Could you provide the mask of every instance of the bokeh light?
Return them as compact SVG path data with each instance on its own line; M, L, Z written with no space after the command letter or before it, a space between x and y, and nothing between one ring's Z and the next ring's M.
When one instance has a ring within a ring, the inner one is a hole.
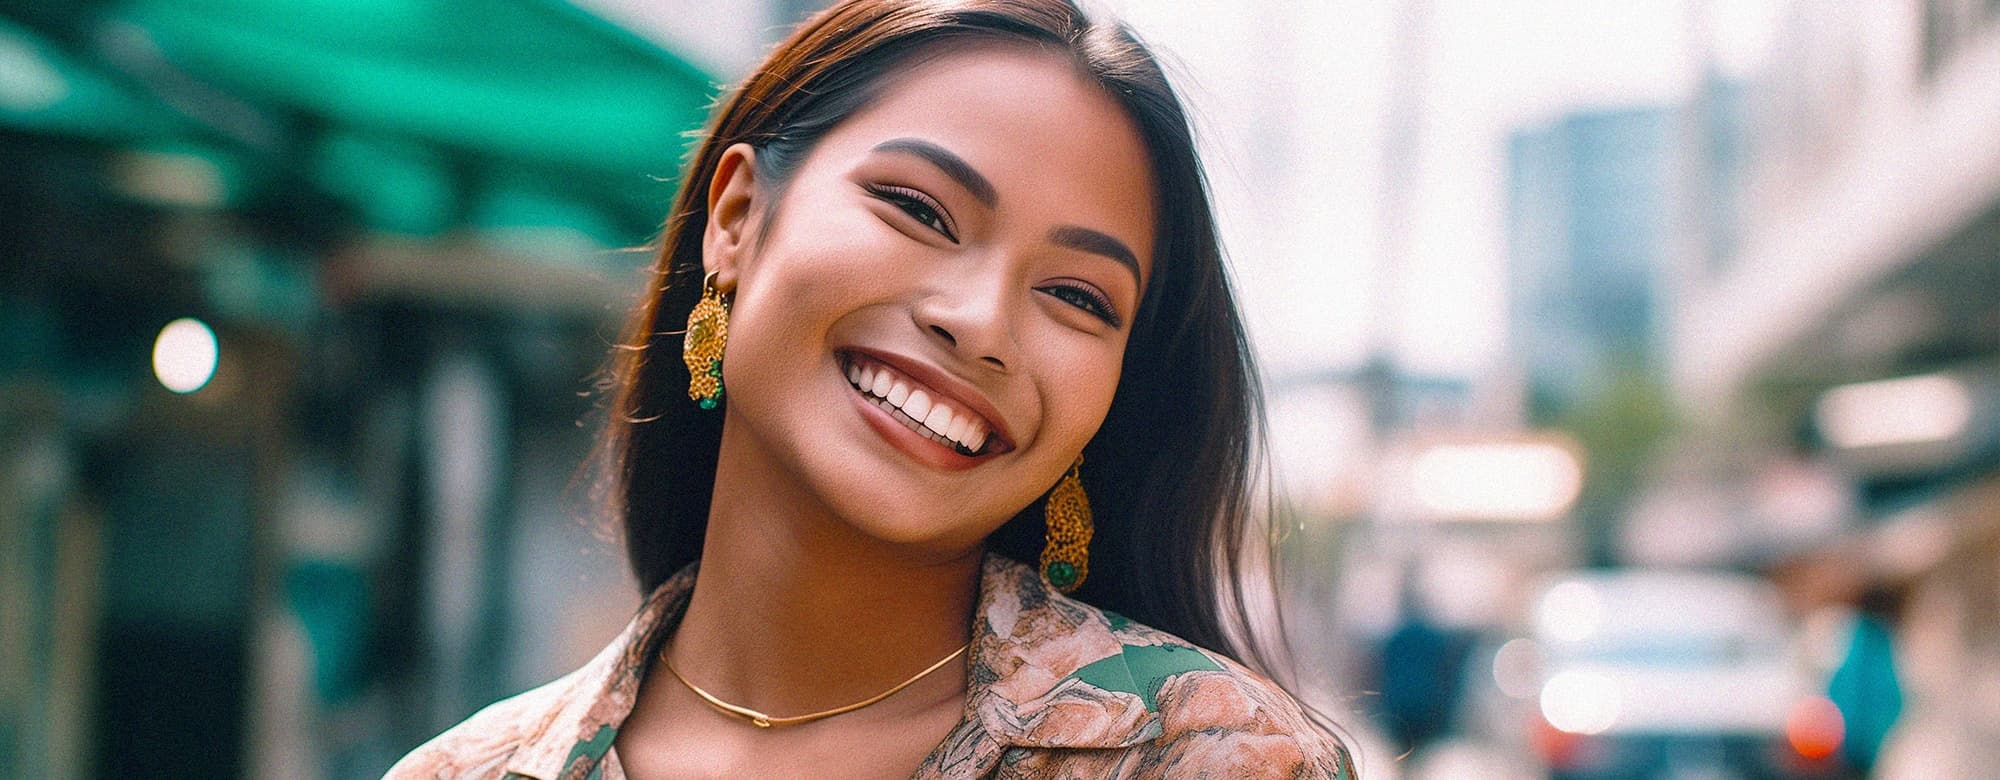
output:
M1543 687L1540 698L1541 711L1549 724L1565 732L1589 735L1602 733L1616 722L1622 706L1621 696L1616 681L1604 674L1587 670L1570 670L1555 675Z
M1786 720L1785 729L1788 742L1801 757L1812 760L1829 758L1839 747L1845 736L1844 718L1835 703L1823 696L1814 696L1801 700L1793 709Z
M1537 608L1537 620L1543 633L1554 639L1565 642L1578 642L1588 638L1598 631L1603 615L1603 604L1601 596L1587 584L1579 582L1568 582L1557 585L1548 592Z
M1544 442L1497 442L1443 445L1423 451L1413 464L1412 482L1418 501L1427 509L1442 516L1520 520L1548 520L1560 515L1570 506L1580 491L1583 474L1576 457L1561 446Z
M1495 653L1492 668L1493 677L1497 688L1505 695L1518 699L1526 699L1535 695L1539 672L1540 656L1539 649L1533 640L1523 637L1518 637L1504 643Z
M212 329L200 320L192 318L180 318L164 326L155 341L152 357L154 373L163 386L176 393L185 394L196 392L206 385L213 376L219 361L219 344Z
M1846 449L1946 441L1963 434L1972 420L1973 396L1963 382L1952 376L1935 374L1873 381L1829 389L1815 407L1815 420L1828 442Z

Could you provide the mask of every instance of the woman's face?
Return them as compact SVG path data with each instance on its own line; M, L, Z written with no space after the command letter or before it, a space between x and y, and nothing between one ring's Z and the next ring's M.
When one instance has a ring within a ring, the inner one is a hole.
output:
M1117 104L1056 55L1019 47L980 46L927 59L894 78L874 101L827 133L781 189L757 181L740 145L728 152L712 186L705 261L734 296L724 373L727 394L724 453L790 486L871 537L944 555L962 554L1055 483L1098 429L1113 399L1131 326L1150 268L1154 219L1150 170L1138 131Z

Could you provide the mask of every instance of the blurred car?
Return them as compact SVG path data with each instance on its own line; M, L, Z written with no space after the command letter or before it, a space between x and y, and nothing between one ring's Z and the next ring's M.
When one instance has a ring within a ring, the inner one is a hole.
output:
M1532 743L1554 778L1821 778L1847 776L1835 758L1842 734L1841 717L1810 669L1773 585L1752 577L1716 572L1651 570L1610 570L1558 576L1535 595L1530 639L1535 657Z

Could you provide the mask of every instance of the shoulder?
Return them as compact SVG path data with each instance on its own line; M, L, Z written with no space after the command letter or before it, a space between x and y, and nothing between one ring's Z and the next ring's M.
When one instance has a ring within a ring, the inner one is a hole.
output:
M613 641L582 667L554 681L489 706L409 753L388 772L388 778L495 778L509 772L551 778L580 766L594 766L607 754L618 729L636 699L645 667L664 625L678 618L692 587L694 567L690 566L657 587L641 604L636 615Z
M1302 777L1351 779L1353 775L1344 745L1306 714L1300 702L1276 682L1224 655L1195 646L1175 636L1134 623L1118 631L1130 639L1121 655L1139 688L1153 686L1152 704L1159 717L1160 735L1134 747L1128 763L1140 776L1181 767L1233 777Z
M519 749L539 734L561 709L574 674L492 704L423 744L399 760L385 775L385 780L500 777Z
M1004 744L1028 749L1014 755L1014 768L1030 776L1152 776L1189 774L1234 777L1353 777L1344 748L1283 687L1225 655L1059 593L1023 565L1000 562L988 570L989 578L1006 584L984 589L981 661L996 679L983 691L976 683L973 692L998 701L982 707L991 732Z

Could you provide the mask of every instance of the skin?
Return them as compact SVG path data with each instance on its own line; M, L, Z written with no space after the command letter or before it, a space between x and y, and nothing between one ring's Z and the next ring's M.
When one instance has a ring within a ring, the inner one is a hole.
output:
M780 716L816 712L867 698L904 680L969 641L984 538L1056 482L1102 423L1114 394L1152 251L1152 183L1140 136L1118 105L1058 55L1020 46L985 46L920 61L819 142L780 193L755 176L752 148L727 149L710 187L704 262L733 302L723 378L729 394L704 555L690 605L665 654L690 680L730 702ZM879 704L815 723L766 731L712 711L656 661L614 748L631 778L757 776L906 777L958 721L964 701L964 657ZM1007 433L1002 450L969 459L901 430L848 384L842 357L864 348L924 367L960 397L977 397ZM913 139L951 152L991 187L968 187L914 147ZM1087 291L1109 304L1112 322L1098 316ZM913 206L909 190L930 198L934 210Z

